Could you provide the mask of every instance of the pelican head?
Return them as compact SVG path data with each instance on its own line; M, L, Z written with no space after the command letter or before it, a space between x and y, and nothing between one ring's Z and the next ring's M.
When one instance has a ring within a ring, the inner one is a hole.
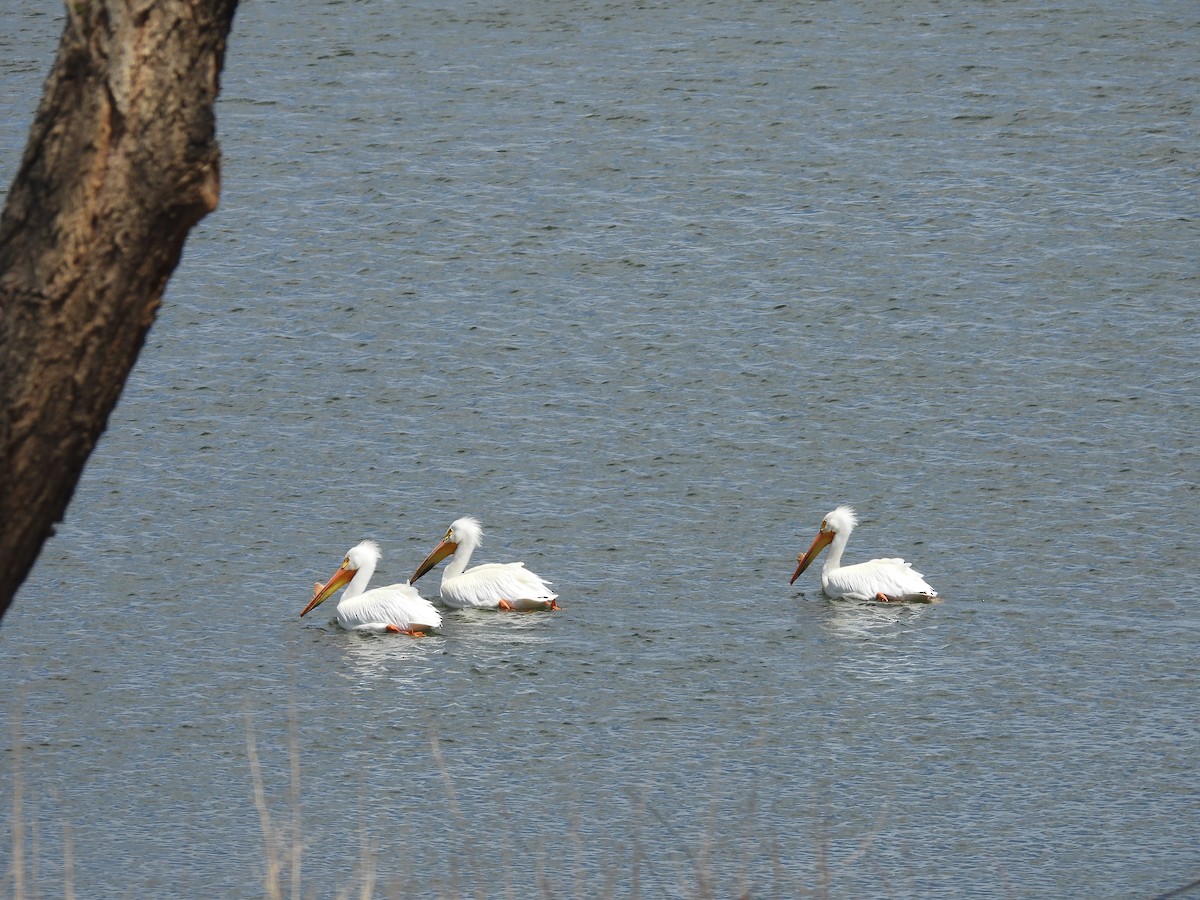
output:
M821 525L822 530L828 530L836 534L844 534L849 535L858 523L854 509L848 505L842 505L827 514Z
M448 556L456 552L461 544L472 550L481 544L483 531L480 523L472 517L462 517L453 522L440 542L416 570L410 580L410 584L414 583Z
M814 539L808 550L797 557L798 565L788 584L792 583L804 572L819 553L834 540L837 534L847 538L858 522L853 508L847 505L843 505L828 513L822 522L818 534Z
M316 585L313 598L301 613L302 617L322 603L340 587L350 582L359 571L364 569L372 574L382 554L377 543L371 540L365 540L348 551L341 565L324 586Z

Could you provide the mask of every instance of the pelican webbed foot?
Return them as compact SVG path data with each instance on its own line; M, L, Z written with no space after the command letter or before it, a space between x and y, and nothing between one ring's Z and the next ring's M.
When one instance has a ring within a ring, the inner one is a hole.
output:
M426 636L426 632L415 628L404 629L397 625L390 623L386 625L385 630L387 633L398 634L405 634L411 637L417 638Z

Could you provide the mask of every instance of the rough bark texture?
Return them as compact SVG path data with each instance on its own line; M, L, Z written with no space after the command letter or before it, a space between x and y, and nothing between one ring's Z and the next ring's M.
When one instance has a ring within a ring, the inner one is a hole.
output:
M65 510L86 461L104 427L146 336L190 229L218 204L220 184L214 106L236 0L68 0L67 22L21 164L0 219L0 617L6 609Z

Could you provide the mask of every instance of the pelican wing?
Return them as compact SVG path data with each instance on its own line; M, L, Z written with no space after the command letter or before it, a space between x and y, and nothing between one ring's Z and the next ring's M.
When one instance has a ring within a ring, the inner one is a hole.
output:
M923 580L923 576L917 572L904 559L894 558L890 559L876 559L866 562L837 568L823 577L823 586L825 593L834 598L844 597L850 599L873 599L879 592L895 599L917 595L936 596L936 591Z
M389 625L394 625L406 631L419 626L418 630L436 628L441 625L441 616L435 607L408 584L396 584L371 590L348 600L340 601L337 610L337 619L342 628L382 633Z
M501 600L507 601L515 608L541 608L558 596L550 590L549 583L525 568L523 562L485 564L473 568L457 576L443 579L441 594L442 600L449 606L460 608L495 608Z

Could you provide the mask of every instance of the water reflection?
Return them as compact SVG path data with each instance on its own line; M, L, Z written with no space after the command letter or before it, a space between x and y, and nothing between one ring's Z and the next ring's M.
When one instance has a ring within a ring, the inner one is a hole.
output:
M386 678L391 685L416 687L429 676L431 670L430 659L445 652L445 639L437 635L415 638L405 635L378 635L341 632L338 636L346 665L342 671L360 686L371 687L377 679Z
M839 638L857 645L857 652L839 655L838 666L850 674L871 681L885 682L910 681L925 677L933 671L935 662L927 652L928 646L916 626L928 620L934 604L889 604L865 601L829 600L820 625L823 629Z
M545 613L499 613L488 610L448 610L439 633L420 638L406 636L347 633L334 629L345 659L344 673L359 685L369 687L378 679L386 679L389 686L416 687L433 677L444 677L464 668L458 662L467 661L466 669L478 674L502 671L521 672L536 668L547 642L549 618Z
M839 600L828 600L828 614L824 623L827 629L840 636L850 638L882 638L891 637L916 623L932 608L934 604L883 603L871 601Z
M537 612L523 613L500 613L488 610L455 610L448 613L443 628L453 642L453 648L450 652L466 676L536 675L542 669L553 646L547 640L554 625L554 613Z
M457 609L444 611L443 633L453 633L457 640L467 640L473 642L510 644L528 642L538 642L544 640L549 625L558 613L541 611L531 612L501 612L483 609Z

